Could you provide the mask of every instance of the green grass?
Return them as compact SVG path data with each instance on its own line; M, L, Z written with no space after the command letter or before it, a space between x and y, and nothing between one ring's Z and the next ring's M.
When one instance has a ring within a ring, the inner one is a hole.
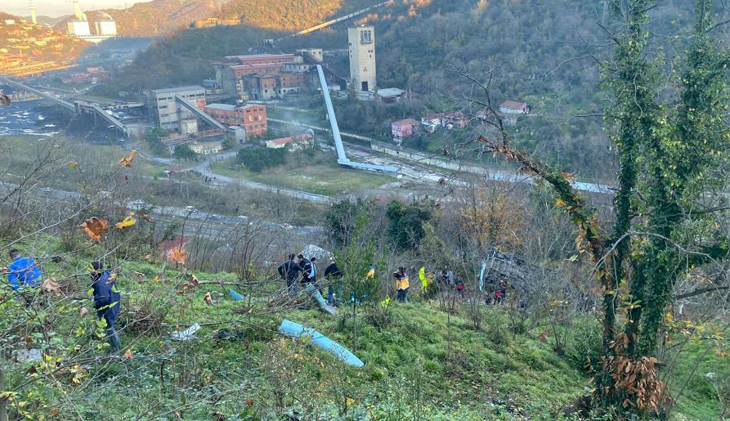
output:
M354 323L350 307L341 307L338 317L327 316L313 309L274 309L258 299L248 303L236 303L227 295L228 286L212 285L184 288L189 275L180 265L142 258L154 252L146 246L132 246L119 252L130 259L121 263L122 310L119 321L125 353L129 349L133 359L85 365L85 374L75 386L66 370L27 384L29 367L9 362L8 388L21 394L28 410L39 417L57 407L60 419L130 420L146 410L152 419L163 419L177 411L176 420L210 419L213 412L238 420L281 419L282 414L298 412L306 419L351 420L563 420L562 408L577 401L589 379L566 358L555 353L549 342L537 339L544 328L512 335L509 315L500 307L484 307L482 329L475 329L466 316L466 307L449 317L437 304L415 297L410 304L391 303L388 307L390 323L378 326L361 306ZM89 354L75 355L77 346L98 357L106 354L103 348L93 350L93 345L105 342L92 336L94 315L79 317L80 306L92 307L87 292L90 283L85 268L88 262L106 252L104 244L91 244L82 234L73 238L39 237L18 247L38 257L46 274L56 276L67 295L44 307L44 335L33 333L34 318L21 347L42 347L48 355L87 359ZM681 420L717 420L718 408L705 373L712 371L727 376L727 366L719 356L709 356L689 385L671 419ZM315 329L346 347L366 363L362 369L345 366L333 356L304 342L283 338L276 329L284 318ZM673 379L678 381L689 373L705 345L691 344ZM14 300L0 300L3 330L26 311ZM185 328L196 322L204 325L193 342L176 342L169 339L168 332ZM278 282L269 282L254 291L244 286L238 290L255 298L266 297L278 288ZM201 280L237 281L234 274L193 272ZM140 321L154 320L160 324L155 329L144 329ZM236 339L220 339L219 334L224 331L237 333ZM206 306L203 297L210 292L215 304ZM7 293L7 285L0 285L0 297ZM63 256L56 264L48 257ZM385 311L376 304L373 311Z
M130 153L122 147L114 145L78 143L71 139L62 137L52 138L45 138L30 136L0 136L0 154L9 158L0 167L4 170L1 176L9 181L14 181L31 168L43 157L47 157L48 161L47 171L54 171L54 177L49 180L49 187L68 188L77 187L79 181L83 179L83 170L100 170L104 168L115 168L118 164L118 160ZM139 155L134 159L133 168L135 174L156 177L162 176L165 166L146 160ZM79 163L78 168L70 168L70 162Z
M321 195L332 196L354 193L367 189L376 188L396 180L392 177L341 168L334 162L321 162L302 167L294 168L283 167L266 170L261 173L254 173L238 166L235 157L227 160L222 160L213 164L212 171L230 177L249 180L269 185L300 190Z

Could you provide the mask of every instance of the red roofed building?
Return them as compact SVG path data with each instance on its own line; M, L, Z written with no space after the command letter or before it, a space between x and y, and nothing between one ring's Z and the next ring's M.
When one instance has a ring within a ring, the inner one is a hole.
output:
M508 100L499 105L499 111L504 114L529 114L531 110L531 107L525 103Z
M313 147L314 145L313 139L314 139L313 135L309 133L305 133L298 135L270 140L266 142L266 147L269 148L276 149L283 148L289 146L290 150L294 151L300 149Z
M407 119L396 121L392 123L391 127L394 140L399 141L405 138L412 136L416 134L419 122L414 119Z

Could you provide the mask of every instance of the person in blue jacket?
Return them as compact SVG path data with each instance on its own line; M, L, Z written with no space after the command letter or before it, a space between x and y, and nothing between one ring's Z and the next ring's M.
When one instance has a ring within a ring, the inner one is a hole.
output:
M22 290L28 287L36 288L40 286L42 282L42 274L35 261L32 257L23 257L17 249L13 249L9 251L9 257L13 262L7 267L9 283L12 289L16 291Z
M120 293L117 287L116 278L112 276L108 270L104 270L103 262L96 261L91 264L91 273L94 301L94 306L97 311L97 315L100 319L104 318L107 322L106 333L113 353L117 351L121 348L121 342L118 333L116 332L115 325L120 308Z

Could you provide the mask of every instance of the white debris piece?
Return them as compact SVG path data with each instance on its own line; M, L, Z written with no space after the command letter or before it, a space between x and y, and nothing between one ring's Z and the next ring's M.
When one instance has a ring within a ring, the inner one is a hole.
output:
M197 322L187 329L183 331L176 331L171 333L171 337L173 340L184 341L190 340L192 339L196 339L195 333L202 328Z

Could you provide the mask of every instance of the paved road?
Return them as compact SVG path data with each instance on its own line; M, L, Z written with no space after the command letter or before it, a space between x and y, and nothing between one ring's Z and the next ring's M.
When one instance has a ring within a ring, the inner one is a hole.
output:
M213 237L218 236L224 229L230 229L245 223L251 224L251 218L243 215L237 216L229 216L201 211L192 208L166 207L157 207L140 200L135 200L125 203L119 203L131 210L137 211L141 209L151 209L150 213L153 218L158 219L164 222L169 222L176 218L185 218L194 223L191 227L202 227L201 232L208 236ZM323 232L323 228L319 226L294 226L271 221L259 220L255 222L270 230L285 230L302 237L310 238ZM88 200L81 193L48 188L29 189L34 195L57 201L75 201ZM17 184L0 182L0 198L18 188Z

